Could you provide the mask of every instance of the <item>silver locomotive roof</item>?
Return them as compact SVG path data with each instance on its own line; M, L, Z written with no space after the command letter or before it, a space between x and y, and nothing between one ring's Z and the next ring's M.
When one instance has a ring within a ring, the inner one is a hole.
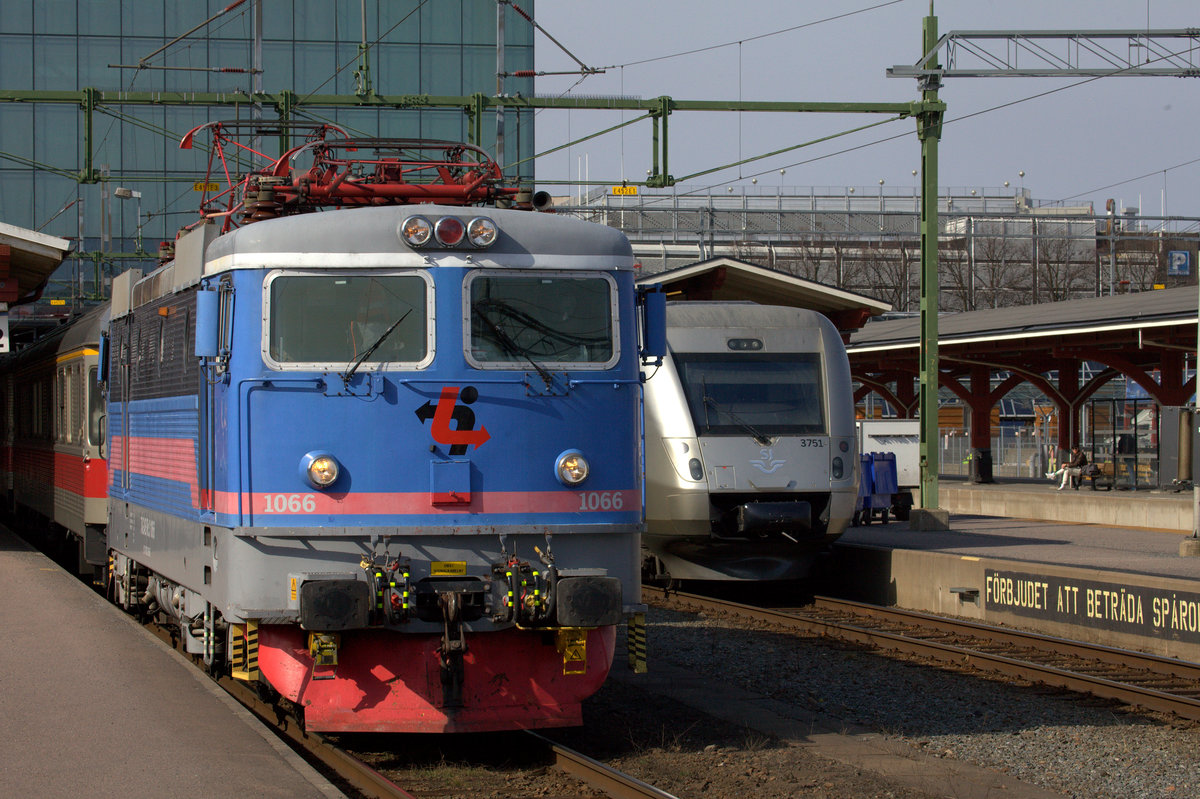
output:
M256 222L216 238L206 249L204 273L213 274L239 268L344 268L458 266L539 268L561 270L580 269L633 270L634 260L629 242L622 232L607 226L553 214L519 210L422 204L327 211ZM402 241L399 231L402 222L413 216L422 216L433 222L445 216L455 217L465 223L477 217L488 217L499 230L495 243L485 249L466 244L454 248L434 245L417 249Z

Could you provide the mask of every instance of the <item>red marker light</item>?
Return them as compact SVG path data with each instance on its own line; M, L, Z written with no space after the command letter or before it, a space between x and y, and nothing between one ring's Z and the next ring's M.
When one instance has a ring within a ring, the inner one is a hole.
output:
M454 217L443 217L436 222L435 227L435 235L439 242L445 246L455 246L461 243L465 234L465 226L461 221Z

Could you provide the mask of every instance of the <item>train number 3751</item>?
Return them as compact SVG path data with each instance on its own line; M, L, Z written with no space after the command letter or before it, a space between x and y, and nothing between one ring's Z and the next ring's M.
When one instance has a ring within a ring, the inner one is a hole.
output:
M623 495L619 492L582 492L580 496L580 511L613 510L620 510L623 506Z
M265 502L264 513L313 513L316 507L315 494L268 494L264 496Z

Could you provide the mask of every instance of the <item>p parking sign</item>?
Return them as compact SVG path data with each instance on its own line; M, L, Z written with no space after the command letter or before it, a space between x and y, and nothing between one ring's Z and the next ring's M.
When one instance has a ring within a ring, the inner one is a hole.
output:
M1168 276L1186 276L1190 275L1191 252L1186 250L1172 250L1167 252L1167 272Z

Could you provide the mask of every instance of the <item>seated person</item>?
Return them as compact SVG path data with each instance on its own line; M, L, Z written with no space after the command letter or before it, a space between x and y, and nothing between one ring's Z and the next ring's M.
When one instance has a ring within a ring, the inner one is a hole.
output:
M1056 471L1046 473L1047 478L1062 478L1057 490L1064 490L1069 482L1073 482L1073 487L1077 490L1083 474L1083 467L1089 462L1078 444L1072 446L1070 459Z

